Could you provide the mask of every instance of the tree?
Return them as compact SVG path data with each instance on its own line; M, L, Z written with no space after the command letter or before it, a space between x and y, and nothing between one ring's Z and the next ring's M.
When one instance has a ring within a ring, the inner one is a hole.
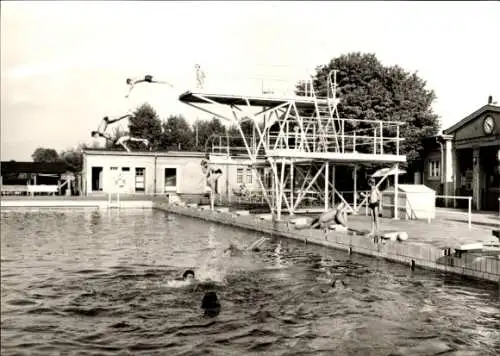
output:
M55 149L45 148L39 147L33 152L32 156L31 156L34 162L40 162L49 163L60 162L61 160L59 156L59 155Z
M81 149L76 149L72 148L62 151L60 154L61 160L68 166L71 171L76 172L81 172L83 167L83 153Z
M149 141L152 150L157 150L161 141L162 131L162 123L153 107L146 102L136 109L129 121L129 133L131 137L146 139ZM136 142L130 142L126 144L133 150L149 150L143 144Z
M206 148L209 149L212 141L214 139L218 136L222 136L226 135L226 128L221 122L218 118L215 117L210 121L197 120L194 124L193 130L196 132L197 130L198 140L198 145L196 149L204 152Z
M190 150L194 149L195 143L195 138L193 132L191 128L184 117L180 115L180 116L171 115L162 125L163 127L163 133L162 138L160 144L161 148L166 149L186 150Z
M415 73L408 72L398 66L392 66L386 67L381 64L374 54L363 54L358 52L345 55L332 59L328 65L317 67L314 79L314 86L317 96L327 96L327 75L333 68L338 70L337 76L338 92L341 101L338 107L339 117L347 119L382 120L402 121L406 124L400 128L400 136L406 139L400 143L400 153L407 156L408 165L412 167L419 162L423 148L422 143L422 138L437 134L439 127L438 116L432 111L432 104L436 97L434 92L426 88L426 82ZM352 128L361 130L371 126L368 124L354 124ZM298 83L297 91L303 90L303 83ZM395 129L387 130L388 135L392 133ZM388 148L395 151L395 145Z

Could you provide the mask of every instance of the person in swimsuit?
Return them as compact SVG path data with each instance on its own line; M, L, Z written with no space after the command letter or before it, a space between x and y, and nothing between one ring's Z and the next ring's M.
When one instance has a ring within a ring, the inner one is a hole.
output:
M345 203L341 202L334 210L321 213L318 217L314 218L310 223L303 225L296 226L296 229L300 229L313 228L313 229L320 228L326 229L333 223L344 226L347 229L347 224L346 213L347 207Z
M377 187L374 179L370 177L368 183L371 188L370 193L368 199L368 205L372 213L372 219L373 217L371 235L374 235L379 232L379 214L381 202L381 194Z
M134 116L130 114L127 114L120 117L113 119L111 119L107 116L103 118L97 130L91 132L91 136L95 138L99 137L103 137L107 139L108 140L112 140L110 136L106 134L106 131L109 125L127 118L130 118Z

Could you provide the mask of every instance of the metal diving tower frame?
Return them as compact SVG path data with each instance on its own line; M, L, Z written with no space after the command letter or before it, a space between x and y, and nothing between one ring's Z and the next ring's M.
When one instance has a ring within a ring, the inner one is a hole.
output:
M337 70L332 70L327 77L327 97L317 97L312 78L302 82L303 89L295 91L295 95L286 96L270 94L254 95L239 95L216 94L200 89L195 92L188 91L180 95L179 100L188 105L215 116L237 127L243 143L243 160L232 160L231 154L234 150L227 141L227 147L212 147L209 162L213 164L245 164L251 168L275 220L281 220L283 211L293 215L298 212L299 206L308 195L314 194L323 202L325 212L334 206L336 196L351 207L351 212L356 214L368 198L365 196L361 203L357 205L356 196L357 166L364 163L378 163L391 165L391 170L377 183L378 187L390 174L394 174L395 195L394 200L394 217L398 219L398 174L399 164L406 161L406 156L400 154L400 126L405 123L394 121L364 120L340 118L338 110L339 100L337 96ZM340 165L354 166L354 186L355 198L353 204L349 204L335 186L335 167ZM247 137L242 128L242 123L247 120L253 121L254 137ZM270 174L270 184L265 184L262 173L264 167ZM299 187L294 186L298 179L301 183Z

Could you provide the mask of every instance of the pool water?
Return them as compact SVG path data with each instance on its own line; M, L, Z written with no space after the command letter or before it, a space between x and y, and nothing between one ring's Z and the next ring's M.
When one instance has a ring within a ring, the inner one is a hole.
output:
M380 260L270 236L259 251L230 257L223 253L230 243L243 248L263 235L154 210L107 210L5 210L1 214L1 355L55 355L59 354L100 355L481 355L500 354L499 284L464 280L424 270L411 271L408 267ZM214 289L223 307L217 317L205 317L201 308L203 294ZM214 283L187 284L176 280L188 268L193 269L201 280L210 280ZM346 287L331 288L333 279L344 280Z

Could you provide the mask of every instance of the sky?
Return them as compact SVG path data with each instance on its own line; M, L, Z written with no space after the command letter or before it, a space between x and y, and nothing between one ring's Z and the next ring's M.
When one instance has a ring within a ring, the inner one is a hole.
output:
M245 2L187 2L54 1L50 2L8 1L1 4L1 160L29 161L36 147L54 148L58 151L91 142L90 132L96 129L103 116L122 116L147 100L164 120L171 114L182 114L191 122L212 117L178 101L179 94L195 87L194 64L199 63L206 74L207 87L226 93L253 92L264 88L293 88L294 82L307 76L316 66L326 64L334 57L351 52L374 53L384 65L399 65L409 71L416 71L438 95L432 109L440 116L442 128L447 128L485 104L490 94L500 103L500 2L339 2L273 2L267 1ZM138 85L127 100L126 78L146 75L174 84L174 88L164 85Z

